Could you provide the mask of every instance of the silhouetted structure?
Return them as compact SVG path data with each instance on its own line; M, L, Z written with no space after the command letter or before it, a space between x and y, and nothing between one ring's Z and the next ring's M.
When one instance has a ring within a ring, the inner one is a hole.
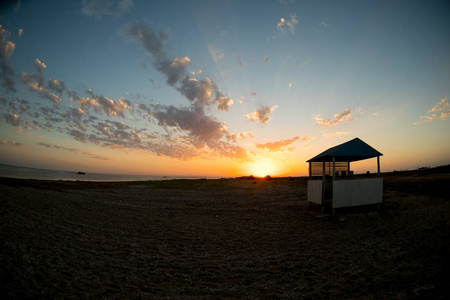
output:
M380 177L380 158L383 154L373 148L358 138L356 138L345 143L332 147L307 161L309 165L308 200L311 203L320 204L323 210L326 208L331 207L333 214L337 208L374 204L381 204L382 200L383 186L383 180L381 177L364 179L351 179L354 172L350 170L350 162L357 161L377 157L377 172Z

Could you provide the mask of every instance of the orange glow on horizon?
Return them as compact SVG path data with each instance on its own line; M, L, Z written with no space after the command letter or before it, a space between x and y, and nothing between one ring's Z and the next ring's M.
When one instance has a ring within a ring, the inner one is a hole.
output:
M245 164L244 171L247 175L252 175L258 177L264 177L268 175L272 176L279 176L282 172L283 174L282 166L281 164L272 160L268 159L261 159L257 161Z

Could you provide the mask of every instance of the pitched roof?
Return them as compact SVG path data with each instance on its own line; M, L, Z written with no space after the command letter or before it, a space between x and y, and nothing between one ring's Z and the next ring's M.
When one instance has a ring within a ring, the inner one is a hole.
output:
M330 148L316 156L308 160L307 162L320 162L324 161L328 162L333 160L333 157L335 157L335 161L355 161L362 160L384 155L378 151L358 138L354 139L339 145Z

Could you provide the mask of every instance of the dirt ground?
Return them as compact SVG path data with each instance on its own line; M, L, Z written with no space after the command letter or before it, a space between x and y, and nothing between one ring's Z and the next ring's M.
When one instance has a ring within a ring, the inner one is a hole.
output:
M337 212L335 217L324 216L319 208L310 208L306 199L307 181L303 178L289 178L266 180L225 179L219 180L184 180L157 182L100 183L24 180L0 178L0 292L4 299L41 298L115 298L216 299L220 298L347 299L448 299L450 294L448 279L450 272L450 172L385 175L383 204L380 212L365 208Z

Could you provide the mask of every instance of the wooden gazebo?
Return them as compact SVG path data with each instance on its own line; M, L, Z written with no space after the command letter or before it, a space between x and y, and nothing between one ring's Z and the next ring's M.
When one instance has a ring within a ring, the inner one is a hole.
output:
M307 161L309 165L308 198L308 202L322 205L322 210L327 207L331 207L334 214L336 208L374 204L381 204L382 200L383 186L383 181L380 175L380 158L383 154L378 151L358 138L356 138L342 144L330 148ZM377 168L378 178L351 179L352 172L350 168L350 162L377 157Z

